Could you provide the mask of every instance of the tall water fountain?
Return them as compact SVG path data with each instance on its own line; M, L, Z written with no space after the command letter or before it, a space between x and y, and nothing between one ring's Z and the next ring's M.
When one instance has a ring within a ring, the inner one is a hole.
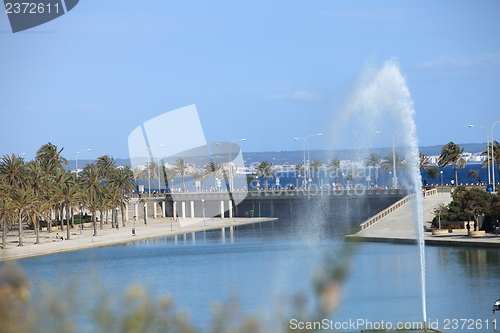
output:
M427 321L426 310L425 257L423 216L419 159L418 142L414 117L415 111L407 83L396 60L392 59L386 62L378 69L370 63L364 68L349 97L346 107L333 122L334 129L333 149L354 149L352 154L351 163L362 170L363 162L376 146L394 146L395 155L386 155L397 159L396 163L391 163L392 185L408 189L408 193L414 197L411 202L414 213L412 215L417 234L420 261L421 283L422 318L424 325ZM397 165L400 160L405 164L404 170ZM346 207L344 214L349 214L350 207ZM359 205L364 204L359 201L354 204ZM365 172L372 172L367 167ZM344 146L347 142L351 146Z

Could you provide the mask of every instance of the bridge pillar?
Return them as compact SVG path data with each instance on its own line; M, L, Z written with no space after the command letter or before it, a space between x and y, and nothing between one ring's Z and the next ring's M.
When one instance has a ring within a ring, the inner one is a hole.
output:
M135 220L137 220L139 214L138 213L138 203L137 201L134 205L134 208Z
M220 202L220 213L221 219L224 218L224 202L222 199Z
M161 203L162 211L162 217L165 218L166 216L166 201L162 201Z
M157 216L157 204L154 200L153 202L153 218L156 218Z
M174 201L173 204L173 218L176 219L177 217L177 202Z
M195 218L194 205L194 201L190 201L190 208L191 218Z
M186 206L185 201L182 201L181 206L182 219L185 219L186 217Z
M229 218L233 218L233 212L232 203L230 199L228 202L229 211L228 209Z

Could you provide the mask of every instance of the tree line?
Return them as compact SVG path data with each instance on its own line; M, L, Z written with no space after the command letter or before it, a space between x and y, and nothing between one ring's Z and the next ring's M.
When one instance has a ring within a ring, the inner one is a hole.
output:
M23 246L23 221L27 222L29 227L34 228L36 236L35 244L39 243L40 224L46 221L48 233L52 232L54 222L60 223L62 231L65 225L67 231L66 238L70 239L70 229L75 227L75 212L85 209L91 212L92 220L93 236L97 235L97 213L100 212L100 229L103 228L104 214L108 222L108 212L112 211L112 227L119 229L118 216L118 209L121 210L121 224L125 227L124 210L130 198L125 195L135 188L133 172L127 167L117 167L112 156L101 156L93 163L87 164L81 173L72 173L63 168L68 162L60 153L64 151L51 143L46 143L36 153L36 157L30 161L26 161L17 154L5 155L0 159L0 221L2 228L2 247L6 248L6 235L16 223L18 227L19 246Z

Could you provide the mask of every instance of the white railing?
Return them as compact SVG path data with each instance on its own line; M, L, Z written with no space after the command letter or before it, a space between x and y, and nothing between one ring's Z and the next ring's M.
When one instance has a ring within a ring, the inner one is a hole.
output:
M361 230L362 230L366 229L379 221L383 218L390 214L407 203L412 199L413 199L414 194L406 196L405 197L393 204L387 208L379 212L379 213L360 224Z

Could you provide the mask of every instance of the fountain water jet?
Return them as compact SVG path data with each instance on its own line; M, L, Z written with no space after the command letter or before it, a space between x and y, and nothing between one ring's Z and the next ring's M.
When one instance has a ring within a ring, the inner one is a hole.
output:
M420 260L422 313L424 326L427 321L426 310L425 257L423 215L421 188L421 179L419 167L419 155L413 103L406 81L395 58L385 62L379 70L372 65L367 65L356 84L345 108L334 122L334 136L333 145L349 143L356 146L342 147L337 148L354 148L351 160L360 165L372 149L381 144L387 144L387 136L376 135L376 131L394 133L397 154L404 158L405 168L393 175L398 185L407 188L414 198L411 202L414 211L413 218L417 234L417 239ZM391 170L393 162L389 159Z

